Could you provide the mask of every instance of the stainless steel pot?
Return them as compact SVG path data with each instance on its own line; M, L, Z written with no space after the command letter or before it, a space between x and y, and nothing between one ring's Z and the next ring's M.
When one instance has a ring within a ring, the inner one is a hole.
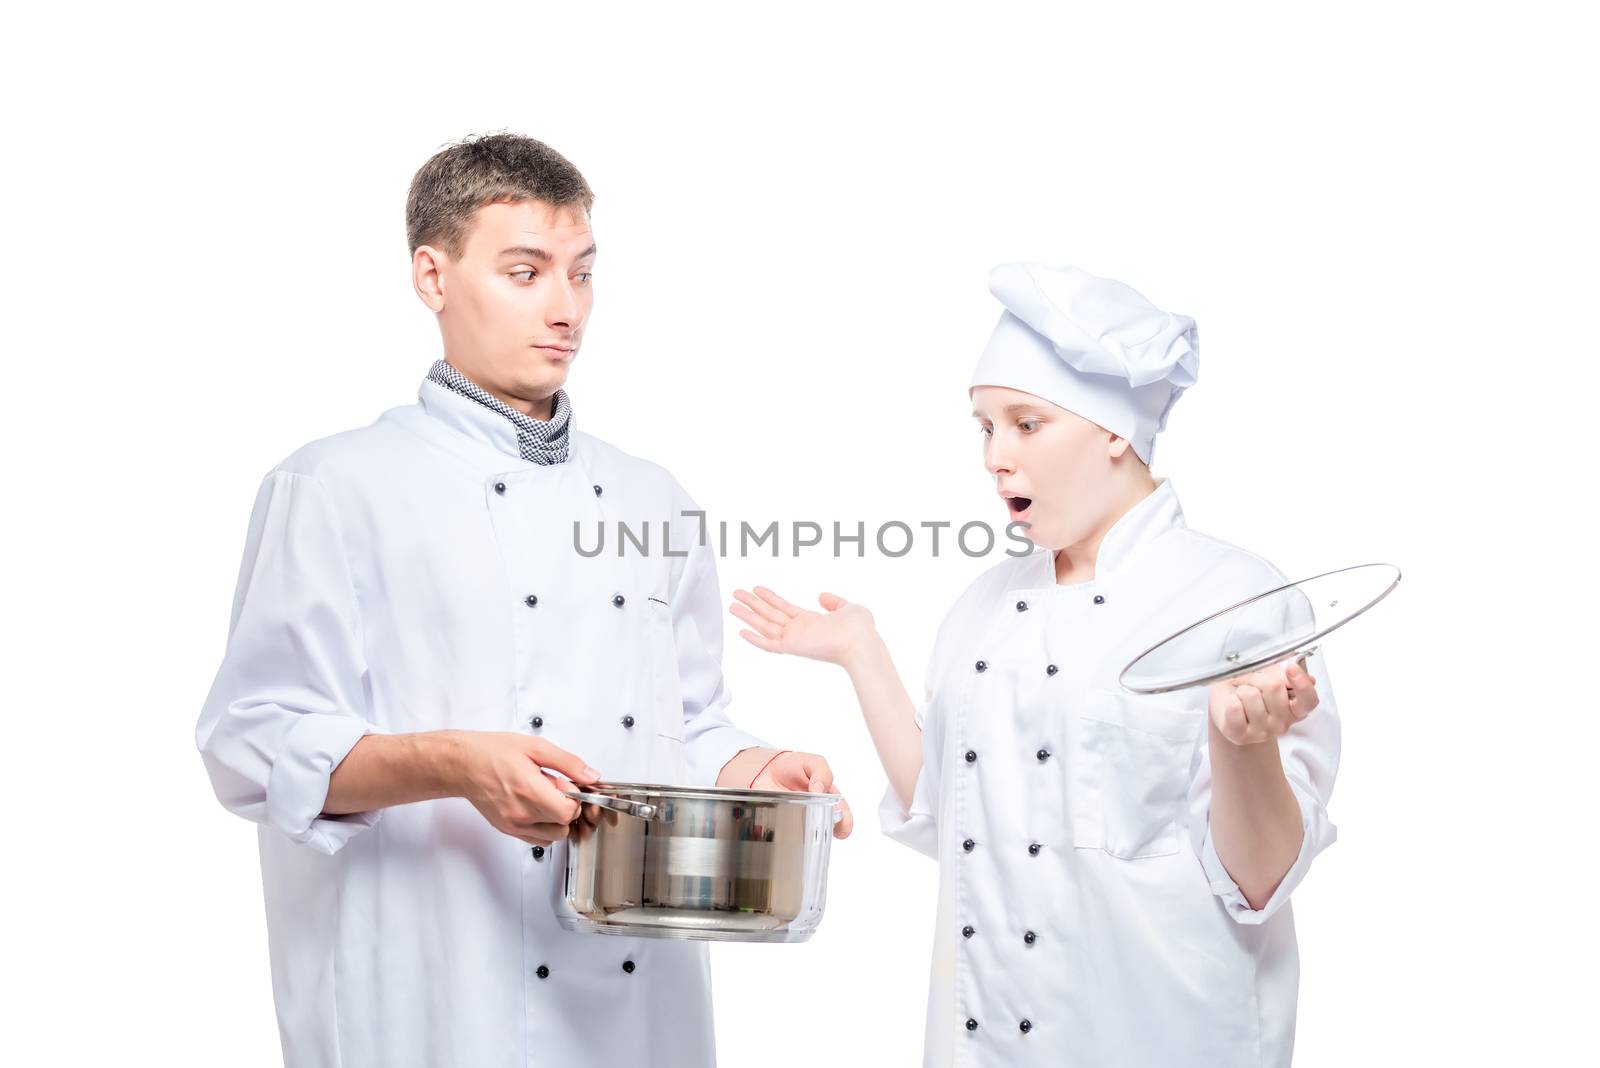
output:
M569 828L565 882L565 909L557 908L561 924L570 930L631 936L753 942L795 942L807 940L821 922L832 834L839 795L718 788L683 788L644 784L600 783L569 793L585 802L583 813Z

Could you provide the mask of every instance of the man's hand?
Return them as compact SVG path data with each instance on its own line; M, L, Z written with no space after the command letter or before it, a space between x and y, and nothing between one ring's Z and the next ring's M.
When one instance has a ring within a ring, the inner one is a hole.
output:
M740 752L725 765L717 781L718 786L763 790L826 793L838 793L828 761L816 754L792 751L777 752L771 749L751 748ZM841 797L837 807L842 815L834 827L835 838L847 838L853 829L853 815L847 802Z
M600 775L580 758L543 740L514 733L456 731L456 777L462 796L469 800L495 829L533 845L545 845L568 836L568 826L580 812L579 802L567 797L542 768L553 768L581 786L595 782Z
M1256 744L1281 737L1293 724L1307 717L1318 705L1315 679L1304 670L1303 659L1273 664L1253 672L1216 683L1210 689L1209 710L1212 723L1224 739L1236 745Z

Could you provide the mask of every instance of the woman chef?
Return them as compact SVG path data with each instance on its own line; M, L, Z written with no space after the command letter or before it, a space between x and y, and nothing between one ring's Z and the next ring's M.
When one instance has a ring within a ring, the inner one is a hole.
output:
M1336 833L1326 814L1339 751L1339 728L1326 675L1314 680L1299 663L1280 664L1203 689L1136 697L1119 690L1117 674L1139 651L1202 616L1284 583L1283 575L1261 558L1187 528L1173 485L1149 473L1154 443L1175 401L1198 377L1197 333L1192 319L1161 311L1129 287L1073 268L1014 263L994 269L989 286L1005 307L969 387L997 491L1038 549L988 569L958 600L939 629L920 710L913 706L866 609L825 592L820 613L798 609L766 589L735 593L743 637L764 649L834 662L849 672L890 783L880 812L888 835L940 860L940 896L926 1035L926 1065L1228 1066L1289 1064L1292 1048L1298 966L1289 895Z

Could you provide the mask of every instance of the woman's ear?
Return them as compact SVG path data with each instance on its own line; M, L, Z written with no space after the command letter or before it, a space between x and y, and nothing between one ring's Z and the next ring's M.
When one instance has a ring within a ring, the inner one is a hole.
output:
M1131 446L1130 440L1108 432L1108 454L1110 459L1114 461L1121 459L1129 450Z

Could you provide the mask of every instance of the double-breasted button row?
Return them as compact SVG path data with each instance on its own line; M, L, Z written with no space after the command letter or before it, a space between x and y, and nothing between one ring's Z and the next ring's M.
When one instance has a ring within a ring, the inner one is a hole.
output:
M538 599L537 595L530 593L525 596L523 600L526 605L531 608L538 605ZM624 595L617 593L611 599L611 603L616 607L620 608L624 606L626 602Z
M977 660L974 666L976 671L980 673L985 672L989 666L985 660ZM1045 671L1047 675L1052 676L1056 675L1059 670L1058 665L1051 663L1046 665Z
M964 925L961 930L962 937L969 940L976 935L977 931L972 925ZM1037 934L1033 931L1029 930L1024 933L1023 940L1025 944L1031 946L1037 941Z
M628 714L621 717L620 722L625 729L631 729L637 724L634 715ZM542 729L545 722L543 717L539 715L535 715L529 720L529 724L532 729L537 730Z
M535 973L538 978L542 980L549 979L552 970L545 964L541 964L536 968ZM630 959L627 959L622 962L621 968L624 973L629 974L633 974L637 967L634 961Z
M1043 847L1040 843L1034 842L1027 845L1027 851L1030 856L1037 857L1041 852ZM974 851L977 843L971 838L963 839L962 846L963 851L970 853Z
M1019 1030L1024 1034L1029 1033L1033 1028L1031 1021L1024 1019L1019 1022ZM970 1032L975 1032L979 1026L977 1019L968 1018L965 1023L966 1029Z

